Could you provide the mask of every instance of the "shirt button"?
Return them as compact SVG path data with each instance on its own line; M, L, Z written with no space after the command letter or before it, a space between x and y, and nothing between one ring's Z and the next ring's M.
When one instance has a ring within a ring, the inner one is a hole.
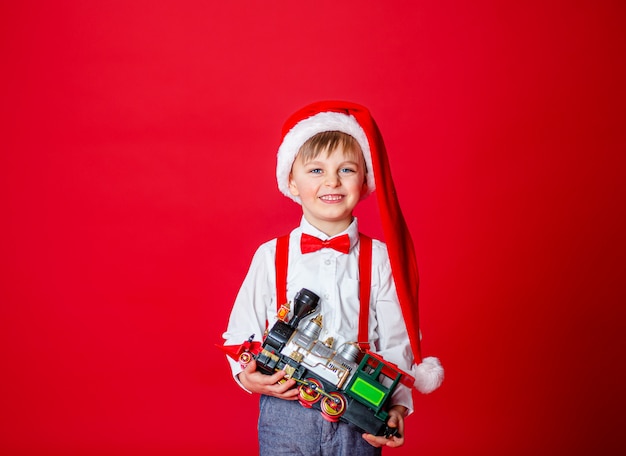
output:
M327 299L328 300L330 296L328 295L330 294L326 293L324 295L324 299Z
M327 259L323 262L327 265L330 265L331 264L331 260L329 259Z

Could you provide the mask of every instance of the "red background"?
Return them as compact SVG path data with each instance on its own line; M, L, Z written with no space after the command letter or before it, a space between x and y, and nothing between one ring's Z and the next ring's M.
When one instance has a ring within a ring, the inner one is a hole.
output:
M296 225L300 209L277 192L273 175L280 128L287 116L306 103L327 98L347 99L369 106L386 139L398 192L415 240L421 276L421 308L424 353L441 357L448 377L438 392L416 398L416 412L407 422L407 445L390 455L608 454L624 444L623 356L624 352L624 221L626 33L623 1L435 2L238 2L117 1L3 2L1 9L2 89L0 271L0 449L2 454L139 455L253 454L256 450L256 399L237 389L217 348L232 303L256 245ZM358 210L364 232L380 236L372 197Z

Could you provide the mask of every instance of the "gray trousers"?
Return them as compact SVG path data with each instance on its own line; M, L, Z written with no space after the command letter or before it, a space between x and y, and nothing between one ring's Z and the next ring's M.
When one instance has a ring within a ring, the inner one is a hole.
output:
M304 456L380 456L383 450L373 447L362 438L363 431L350 424L341 422L333 423L329 422L323 418L318 410L305 408L296 401L289 401L262 395L260 399L260 409L258 425L258 435L260 452L261 456L299 455Z

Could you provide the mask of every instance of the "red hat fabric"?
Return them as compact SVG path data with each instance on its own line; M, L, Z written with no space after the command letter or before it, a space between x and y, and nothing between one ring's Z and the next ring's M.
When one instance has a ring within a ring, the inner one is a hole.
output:
M411 372L415 378L415 388L424 393L428 393L439 387L443 379L443 368L436 357L421 358L418 301L419 278L413 242L398 201L385 146L379 129L368 109L361 105L342 101L321 101L309 105L296 112L285 122L282 133L283 139L278 151L277 176L279 189L287 196L291 197L288 188L289 173L300 146L309 138L323 131L342 131L353 136L361 146L365 158L368 171L368 187L370 192L377 188L377 199L383 231L388 250L393 275L399 300L416 364Z

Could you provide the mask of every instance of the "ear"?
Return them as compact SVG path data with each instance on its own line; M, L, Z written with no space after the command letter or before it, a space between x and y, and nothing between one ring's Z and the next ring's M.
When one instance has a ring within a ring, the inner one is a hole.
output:
M299 196L299 191L295 182L292 176L292 174L290 174L289 179L289 190L292 196Z

